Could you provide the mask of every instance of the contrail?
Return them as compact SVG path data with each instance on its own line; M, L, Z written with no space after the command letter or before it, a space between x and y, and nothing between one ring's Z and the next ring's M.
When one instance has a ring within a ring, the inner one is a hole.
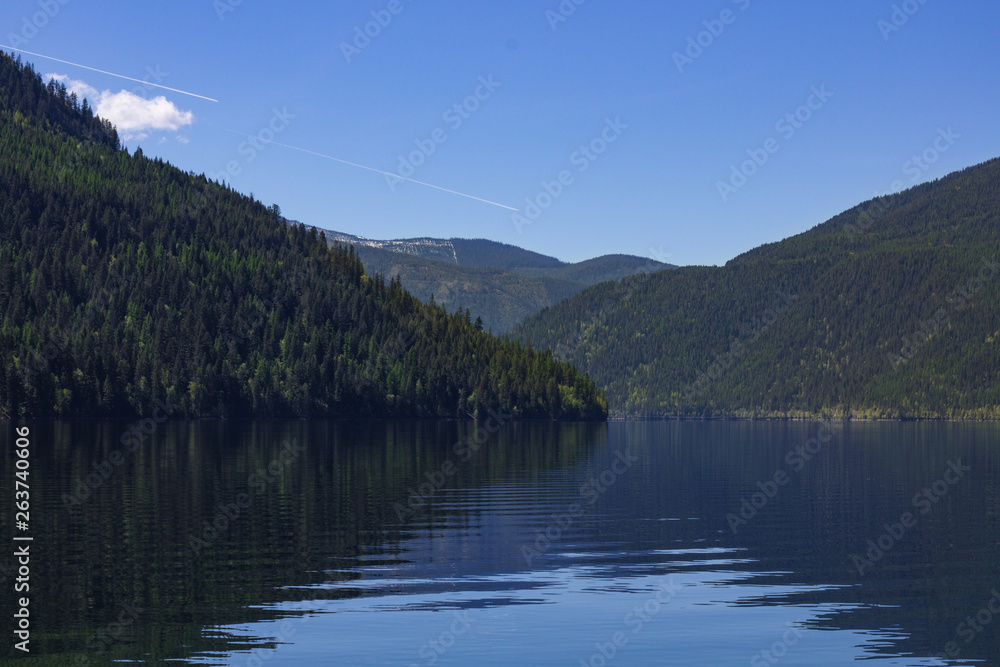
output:
M460 196L516 212L520 210L502 204L445 188L409 178L403 177L397 174L376 169L306 149L274 141L266 141L257 136L234 130L227 130L233 133L257 140L263 143L276 145L355 167L363 169L394 178L410 182Z
M111 76L151 86L194 97L213 102L218 102L218 100L189 92L141 80L79 64L12 47L0 44L0 48L8 49L14 51L85 69Z

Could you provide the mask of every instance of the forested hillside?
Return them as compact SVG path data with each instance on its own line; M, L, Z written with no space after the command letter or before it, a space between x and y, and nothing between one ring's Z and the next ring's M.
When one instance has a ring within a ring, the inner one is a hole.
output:
M224 186L120 148L116 131L57 84L46 85L32 69L4 54L0 56L0 262L0 417L89 417L149 415L159 406L173 416L258 417L352 416L464 417L496 410L524 418L604 418L606 403L593 384L569 365L515 343L502 342L477 329L469 314L421 304L396 282L368 275L352 248L329 247L321 235L283 220L277 207L269 208Z
M554 351L590 374L607 392L613 414L663 416L798 416L824 414L893 418L1000 418L1000 207L1000 160L993 160L942 179L860 205L803 234L750 251L720 268L689 267L596 286L531 318L511 334L522 340Z

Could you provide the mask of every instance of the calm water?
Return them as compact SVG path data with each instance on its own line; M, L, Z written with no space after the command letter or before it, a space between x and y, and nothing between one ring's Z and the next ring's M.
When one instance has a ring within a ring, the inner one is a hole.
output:
M140 442L121 438L134 425L117 422L34 423L32 437L32 657L17 664L98 665L120 661L218 665L839 665L865 659L876 665L1000 665L1000 506L1000 426L963 424L850 424L831 432L814 423L621 423L594 425L429 423L167 422ZM13 494L13 433L9 422L1 434L4 507ZM12 657L12 596L5 592L2 659ZM13 533L13 510L0 513L5 540ZM12 565L6 548L0 566Z

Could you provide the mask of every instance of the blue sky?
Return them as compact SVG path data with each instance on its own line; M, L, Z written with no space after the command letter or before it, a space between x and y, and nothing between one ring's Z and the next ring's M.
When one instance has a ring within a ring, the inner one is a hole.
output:
M253 0L179 0L163 3L73 0L7 0L0 11L3 44L217 99L216 103L25 55L41 73L61 75L130 127L126 143L190 171L224 177L234 188L280 206L287 217L369 238L436 237L489 238L574 261L617 251L684 264L721 264L747 249L801 232L878 193L932 179L1000 155L999 90L996 79L1000 9L996 2L843 0L835 3L747 0L677 2L586 0L510 0L481 3L349 0L328 4ZM521 210L519 214L498 206L386 176L273 143L269 140L410 178ZM365 29L375 37L354 40Z

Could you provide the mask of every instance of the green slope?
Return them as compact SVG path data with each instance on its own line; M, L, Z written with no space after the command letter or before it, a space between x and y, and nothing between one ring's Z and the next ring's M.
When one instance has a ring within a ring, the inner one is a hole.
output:
M284 220L277 211L200 176L184 173L161 161L121 151L115 131L55 84L44 85L36 72L3 54L0 58L0 290L4 307L0 319L0 417L85 417L151 415L158 407L175 417L337 417L342 416L461 417L500 410L515 417L601 419L606 415L604 399L589 380L548 354L499 340L477 329L468 318L420 303L397 283L370 278L352 249L330 248L320 234Z
M627 415L684 416L773 416L829 414L892 418L909 417L1000 418L1000 264L1000 160L994 160L928 184L858 206L801 235L755 249L718 268L691 267L599 285L532 317L511 334L575 363L606 389L613 414Z

